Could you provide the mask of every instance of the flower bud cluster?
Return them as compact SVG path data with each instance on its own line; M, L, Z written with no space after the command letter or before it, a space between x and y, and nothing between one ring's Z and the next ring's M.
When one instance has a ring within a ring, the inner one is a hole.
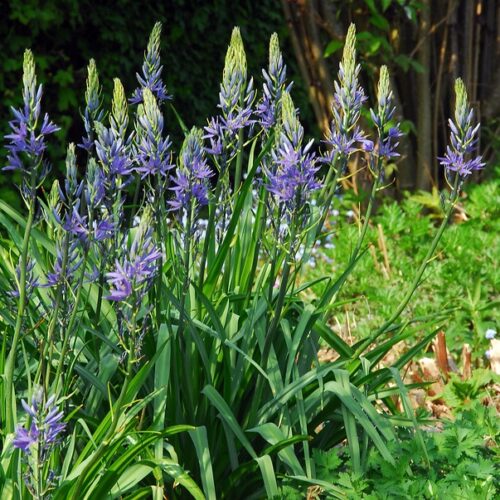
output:
M162 80L161 75L163 68L160 59L160 39L162 27L161 23L157 22L154 26L149 39L142 69L142 75L137 74L137 79L140 85L135 91L129 102L136 104L143 102L143 93L144 89L149 89L156 98L159 103L161 103L172 98Z
M450 142L446 150L444 157L439 158L441 165L445 168L447 172L456 172L462 179L468 176L474 171L480 170L485 165L482 161L482 157L475 153L477 145L480 123L473 127L473 111L469 103L466 89L462 79L458 78L455 84L455 92L456 96L455 107L455 121L449 118L450 136Z
M296 109L289 93L285 91L282 97L282 105L279 135L271 155L272 159L271 165L264 165L268 179L267 190L277 198L278 203L283 203L289 211L293 212L304 206L313 191L319 188L320 184L316 179L315 175L319 168L314 153L310 152L313 142L311 141L303 147L304 130L299 121Z
M252 114L252 106L255 95L253 88L253 77L247 83L247 61L239 28L234 28L232 34L230 43L226 54L222 80L220 88L218 106L221 111L221 115L211 119L205 129L206 133L204 137L209 139L211 145L206 151L215 155L222 155L226 148L230 149L234 144L239 131L245 127L253 125Z
M280 116L281 108L280 100L284 90L290 91L292 83L285 88L286 76L286 65L284 64L282 54L279 45L278 35L275 33L271 36L269 48L269 63L268 70L263 69L262 72L264 78L263 91L263 97L258 105L255 113L258 117L259 122L262 127L267 130L274 126L277 122Z
M41 111L42 85L37 85L34 57L31 50L27 49L24 54L23 71L23 108L11 108L15 118L8 123L12 132L4 137L9 140L6 148L8 152L7 165L2 170L19 170L23 175L24 189L28 195L33 196L37 185L42 182L49 170L49 164L42 158L46 148L46 137L60 129L49 118L48 114L44 115L42 122L40 124Z
M173 180L175 186L171 189L174 193L174 197L169 203L172 210L190 210L192 201L198 206L208 205L209 180L214 174L206 162L203 145L203 132L199 129L193 128L184 140L179 159L179 167Z
M352 23L348 31L344 48L342 61L339 66L338 81L334 82L334 93L332 107L333 118L329 132L325 141L331 148L324 160L331 163L338 154L345 158L358 149L356 143L363 143L365 137L357 123L360 116L362 105L367 100L363 89L359 83L358 78L361 67L356 62L356 52L355 48L356 32L355 27Z

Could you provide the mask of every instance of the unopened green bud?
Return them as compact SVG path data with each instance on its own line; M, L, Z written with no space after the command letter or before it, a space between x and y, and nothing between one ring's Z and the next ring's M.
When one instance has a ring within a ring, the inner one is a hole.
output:
M160 42L162 27L162 22L156 22L154 26L150 35L147 47L147 54L160 54Z
M463 128L465 126L469 112L468 100L467 91L464 83L461 78L457 78L455 82L455 93L456 97L455 106L455 118L456 122L459 126Z
M138 106L138 114L140 121L140 127L149 129L155 136L161 135L162 123L162 116L155 97L149 88L143 88L143 103Z
M390 80L388 71L387 66L383 65L380 69L380 74L379 78L377 95L378 97L378 105L381 110L386 107L388 99L390 95L391 90L390 89Z
M123 136L128 125L128 106L123 86L121 82L118 78L114 78L114 87L112 103L112 117L114 124L112 121L112 126Z
M66 163L66 171L67 189L73 193L77 191L77 169L76 160L75 147L74 143L70 143L67 148Z
M229 81L232 75L236 72L240 74L242 79L245 81L247 77L247 65L246 56L240 31L238 27L235 27L232 32L231 40L226 55L223 76L224 81Z
M37 105L36 98L36 89L37 81L35 67L35 63L32 51L30 49L26 49L24 53L23 68L23 84L24 88L23 93L24 103L29 106L32 111L35 115L39 114L39 108L37 114L35 109Z
M269 71L271 75L276 74L279 70L282 65L282 56L279 44L279 39L277 34L273 33L270 39L269 50Z
M298 119L296 108L289 92L285 91L282 96L281 101L282 125L293 144L298 144L302 139L302 127Z
M92 114L96 112L99 106L100 89L98 73L95 61L94 59L91 59L87 67L87 72L86 89L85 96L86 104Z
M344 47L343 53L342 64L341 62L345 80L349 82L354 78L356 70L356 51L355 47L356 41L356 28L354 24L351 24L349 27Z

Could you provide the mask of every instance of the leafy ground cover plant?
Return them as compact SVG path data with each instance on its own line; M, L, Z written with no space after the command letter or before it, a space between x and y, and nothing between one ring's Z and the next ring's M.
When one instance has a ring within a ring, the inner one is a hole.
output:
M25 51L23 81L24 108L13 110L6 169L20 172L20 192L27 207L27 218L0 201L1 244L2 328L2 448L1 465L2 497L100 498L184 497L207 498L272 498L282 495L283 478L294 484L317 485L334 497L345 498L342 486L318 476L312 450L327 450L347 439L354 474L363 470L373 446L389 464L396 464L389 443L397 439L393 421L402 422L389 396L405 389L387 385L435 333L439 315L416 323L399 319L416 290L446 228L467 175L483 166L474 149L478 131L462 80L456 82L456 112L451 127L450 146L442 160L451 189L442 195L443 219L408 288L382 322L352 346L330 328L327 321L346 280L366 254L365 239L377 194L384 184L384 162L396 156L400 129L395 118L387 68L381 67L377 101L370 111L375 130L371 139L357 123L366 99L359 81L354 25L350 27L335 89L332 126L323 151L307 140L292 98L277 37L271 37L269 60L261 93L249 76L241 33L235 28L227 51L219 96L219 110L203 130L179 124L186 138L177 152L169 138L162 110L172 99L163 82L159 50L160 23L152 31L137 87L129 100L119 79L115 80L111 110L104 111L96 64L90 61L83 115L86 134L78 145L67 146L66 177L47 186L49 168L45 144L58 129L42 111L42 86L37 84L33 53ZM325 223L350 157L363 151L373 182L365 215L345 266L309 282L304 276L304 265L324 230ZM412 337L420 328L429 331L388 369L377 364L395 344ZM316 356L320 338L340 356L334 363L321 364ZM320 281L324 284L320 295L308 302L303 295ZM414 416L407 414L406 424L415 425Z
M390 464L375 450L371 451L363 474L354 474L351 470L345 448L341 447L325 452L317 450L314 456L318 477L327 480L332 477L338 477L338 482L343 488L347 498L381 499L396 498L440 498L447 495L453 498L495 499L498 489L498 472L495 451L499 435L498 422L495 409L482 406L477 400L470 409L458 411L453 420L443 420L441 427L429 428L422 433L423 440L417 439L414 434L403 430L399 432L400 440L389 444L390 449L399 460L396 466ZM286 498L304 498L305 491L297 488L285 486Z

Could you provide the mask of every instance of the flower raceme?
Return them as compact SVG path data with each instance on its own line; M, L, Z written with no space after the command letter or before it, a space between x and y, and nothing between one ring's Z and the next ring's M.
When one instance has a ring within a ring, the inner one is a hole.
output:
M65 425L62 421L63 417L63 413L59 411L55 403L55 396L53 395L43 404L43 391L40 389L34 393L30 406L22 399L22 405L27 415L31 420L31 424L28 429L22 426L17 427L13 443L14 447L21 449L25 454L30 454L33 446L37 445L39 454L45 457L52 447L57 441L60 434L65 429Z
M255 95L253 88L253 77L247 83L247 65L246 56L239 28L234 28L232 34L230 43L226 54L222 80L220 87L218 108L222 111L220 115L211 119L206 127L204 138L209 139L211 145L206 151L215 155L221 155L225 149L234 144L238 132L245 127L253 125L252 114L252 106Z
M372 140L363 139L363 149L369 153L373 153L381 159L387 159L400 156L396 149L399 144L398 140L403 135L400 129L399 123L394 125L391 122L395 112L395 107L393 103L393 93L390 87L390 79L387 67L385 65L381 67L379 81L377 91L377 105L376 109L370 109L371 117L377 129L378 137L378 143L376 148Z
M97 133L97 138L95 142L97 156L100 161L103 168L107 184L113 189L116 184L121 185L122 180L131 174L133 170L133 164L131 156L130 146L131 138L126 136L126 131L128 124L128 116L127 103L121 82L115 78L112 105L112 112L110 116L110 126L106 127L100 122L96 122L95 126Z
M286 76L286 65L284 64L282 54L280 50L278 36L275 32L271 37L269 47L269 63L268 70L263 69L262 72L264 78L263 91L263 96L255 112L262 127L267 130L274 126L277 122L280 116L281 97L285 88ZM289 92L292 84L289 84L285 89Z
M101 91L96 64L93 58L91 59L87 69L87 74L85 98L85 109L83 115L83 120L86 134L82 139L82 143L78 145L89 152L92 150L94 143L94 123L102 121L104 113L101 107Z
M475 154L477 144L480 125L479 123L474 127L472 123L473 117L473 111L469 103L466 89L462 79L458 78L455 84L455 93L456 97L455 108L455 121L449 118L450 136L450 143L447 147L444 157L439 158L441 165L445 168L447 172L455 172L463 179L470 175L474 171L479 170L485 165L482 161L482 157Z
M147 292L157 272L157 267L156 262L162 255L153 240L151 213L150 209L146 208L142 216L141 221L132 242L130 249L124 249L124 257L120 260L116 260L114 270L106 274L107 280L111 288L108 300L120 302L125 301L132 297L135 297L135 304L140 303L142 299Z
M169 202L171 210L190 209L192 200L199 206L203 206L208 204L209 180L213 173L208 165L204 155L203 140L203 132L199 129L193 128L186 137L183 144L179 158L180 164L175 177L173 179L174 185L171 189L174 193L174 198Z
M325 157L325 161L332 162L337 154L345 158L357 150L356 143L363 143L364 135L357 123L359 119L362 106L367 98L358 80L359 73L361 68L356 62L356 51L355 47L356 31L354 24L350 24L344 48L342 60L339 66L338 81L334 81L334 93L332 105L333 120L325 142L332 148Z
M18 170L22 172L25 178L30 177L37 183L43 179L48 169L48 165L42 161L43 154L46 149L45 137L60 129L50 120L48 114L44 115L42 123L40 124L42 91L42 85L37 85L34 59L31 50L27 49L24 54L23 71L23 108L17 109L11 108L15 118L8 123L12 132L4 137L10 140L6 147L8 152L7 165L2 170Z
M303 146L303 140L304 130L298 119L297 111L289 93L285 91L282 97L281 119L279 133L272 155L271 166L266 166L268 181L267 190L277 198L278 203L282 203L292 212L298 209L306 203L312 192L320 187L320 183L315 179L318 168L315 155L310 151L313 141Z
M140 85L135 91L129 102L136 104L143 102L143 93L144 89L149 89L160 103L172 99L161 77L163 68L161 64L160 51L160 40L162 25L158 21L154 26L149 39L142 69L142 75L137 74L137 79Z
M139 105L137 113L138 117L136 127L135 171L139 173L143 179L150 175L165 177L170 169L174 166L171 162L171 143L168 136L163 138L164 121L163 116L158 106L154 95L147 87L142 92L144 102Z

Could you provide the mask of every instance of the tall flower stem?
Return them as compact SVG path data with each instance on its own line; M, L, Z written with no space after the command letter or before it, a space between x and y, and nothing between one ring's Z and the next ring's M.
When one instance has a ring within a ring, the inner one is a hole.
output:
M322 232L323 226L328 215L329 210L334 197L341 174L344 170L347 163L347 158L344 158L341 165L339 165L336 167L334 176L332 181L331 176L333 169L334 171L333 165L337 162L333 161L326 177L324 187L321 193L320 200L324 199L324 203L322 203L323 212L321 217L316 228L316 232L315 241L319 235L320 236ZM330 183L332 184L327 192L326 198L323 197L327 190Z
M161 323L162 299L162 286L163 276L162 272L163 266L163 248L166 248L164 237L166 233L163 225L167 218L165 211L165 208L161 194L161 177L159 173L157 175L157 193L155 193L155 208L156 220L157 238L160 243L161 255L158 260L158 272L156 290L156 318L158 329Z
M378 189L380 184L381 176L379 164L376 169L376 176L373 183L365 216L363 224L354 250L351 257L350 262L351 263L355 261L363 244L364 239L366 235L373 208L376 195Z
M219 198L221 194L222 190L222 185L223 169L219 169L219 175L216 186L215 190L215 194L210 208L208 221L203 248L203 252L201 256L199 275L199 289L203 290L205 272L210 242L210 238L214 230L215 224L215 218L216 206L219 202Z
M182 286L179 313L179 326L177 331L177 335L183 356L184 354L184 368L186 380L189 380L192 375L192 354L187 345L187 340L191 339L191 335L184 335L186 308L186 299L189 292L190 284L190 271L191 261L190 257L191 247L191 237L194 214L195 207L193 199L191 205L187 209L188 211L186 225L186 230L184 244L184 272L185 274ZM186 389L187 402L189 414L194 415L194 405L193 387L188 382Z
M279 245L274 246L274 252L273 257L271 261L270 278L269 282L268 299L269 304L273 303L272 302L273 291L276 277L275 275L278 256L279 250ZM282 210L281 204L278 209L276 220L281 222Z
M46 341L44 342L43 353L37 374L35 380L38 384L44 370L45 359L48 358L47 369L47 375L44 382L46 395L48 392L48 375L50 372L50 368L53 351L53 337L58 318L58 315L62 300L63 294L63 287L66 286L62 283L58 283L53 312L46 336ZM69 247L69 233L66 233L64 241L63 253L60 276L65 276L66 274L67 263Z
M386 332L402 313L410 301L413 295L420 284L423 275L435 251L448 224L458 196L458 189L460 176L457 174L450 198L449 204L442 222L428 250L426 255L417 271L409 290L403 298L394 312L386 322L358 347L353 356L353 359L357 359L365 350L369 345Z
M33 188L31 195L30 200L28 217L25 228L21 252L18 308L13 338L12 340L11 349L6 361L5 372L5 378L6 424L5 431L9 433L14 431L13 398L13 378L16 354L22 326L26 303L26 290L27 264L30 236L34 220L36 195Z
M286 255L284 264L280 287L274 311L274 316L267 331L262 356L261 366L265 371L268 359L275 333L281 318L281 315L285 300L290 275L292 255L294 250L296 231L296 221L292 219L291 223L292 227L290 238L290 245L288 255Z
M236 193L240 186L241 181L241 177L243 158L243 148L244 132L243 128L239 130L238 137L238 151L236 161L235 173L234 186L234 192Z
M69 345L70 337L77 317L81 294L83 287L83 283L88 254L88 247L84 253L81 272L77 286L77 290L73 309L66 329L64 335L60 358L60 362L58 364L55 377L55 384L54 393L57 393L62 373L62 369L64 365L64 361ZM50 375L50 363L47 368L47 379Z

